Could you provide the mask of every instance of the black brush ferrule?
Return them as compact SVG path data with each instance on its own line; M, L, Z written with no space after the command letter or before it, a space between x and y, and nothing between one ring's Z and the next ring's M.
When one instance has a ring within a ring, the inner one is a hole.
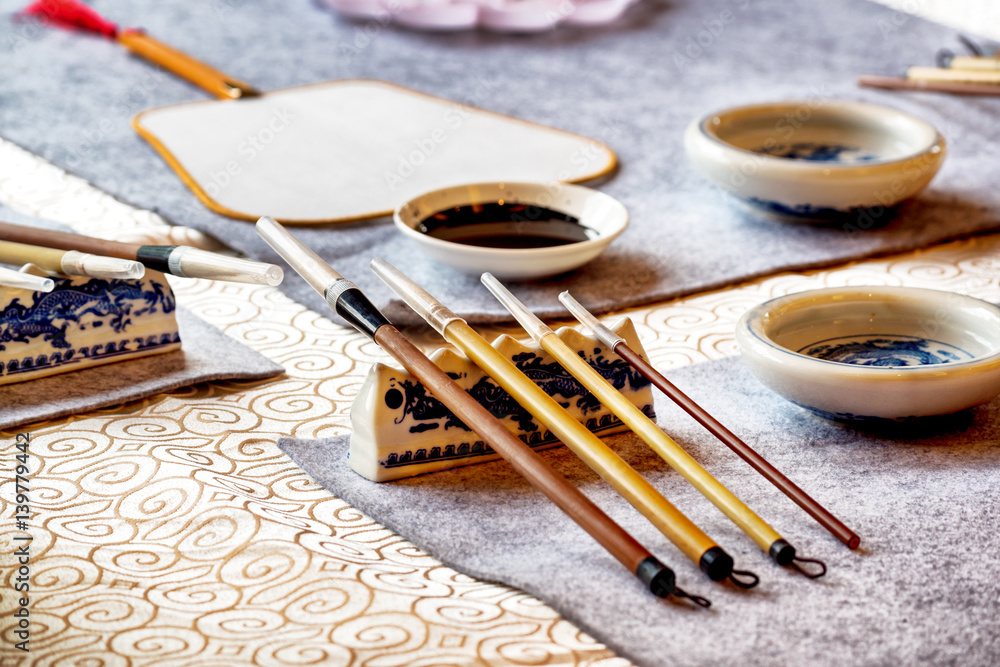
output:
M701 557L699 564L699 568L713 581L722 581L728 578L731 574L733 570L734 564L733 558L720 547L716 546L707 550Z
M635 574L649 589L653 594L659 597L667 597L675 591L675 574L671 569L664 565L654 557L650 556L645 559L638 565Z
M168 246L146 245L141 247L137 250L135 260L143 264L148 269L165 273L173 273L170 269L169 262L170 254L179 246Z
M788 566L792 564L796 556L796 552L795 548L783 539L777 539L769 548L768 553L771 558L781 566Z
M390 323L357 287L350 287L342 292L337 298L335 304L335 311L349 323L363 333L373 338L379 328Z

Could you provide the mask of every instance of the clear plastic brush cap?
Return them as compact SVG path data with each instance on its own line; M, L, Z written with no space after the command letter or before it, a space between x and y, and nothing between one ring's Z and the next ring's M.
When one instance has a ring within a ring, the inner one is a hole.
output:
M442 304L425 290L393 266L383 258L375 258L370 263L370 267L377 276L384 282L417 313L422 317L439 333L444 334L444 330L450 323L463 320Z
M537 317L504 286L499 280L489 273L483 273L480 280L487 288L514 317L517 321L531 336L536 341L549 334L554 334L553 330L545 324Z
M256 224L256 231L282 258L318 292L326 298L329 287L339 281L346 281L343 277L311 250L303 244L274 219L268 215L259 219ZM331 305L335 307L335 300Z
M185 277L274 286L279 285L283 279L283 270L277 265L224 255L191 247L181 246L171 252L168 259L171 274Z
M597 338L603 343L613 350L616 346L625 341L622 337L616 334L609 328L598 320L590 311L583 306L571 295L569 291L563 291L558 298L559 300L581 324L591 329Z
M71 250L64 254L61 261L61 269L65 274L105 279L137 279L142 278L145 272L145 266L139 262L135 261L89 254Z
M54 288L54 281L50 278L44 277L0 267L0 287L4 287L44 292L51 292Z

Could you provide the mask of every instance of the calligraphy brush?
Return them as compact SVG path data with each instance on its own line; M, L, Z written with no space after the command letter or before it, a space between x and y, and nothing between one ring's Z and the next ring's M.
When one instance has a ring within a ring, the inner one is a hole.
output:
M761 549L782 566L790 565L810 578L825 575L826 568L822 562L797 556L795 549L734 494L711 475L638 408L598 373L511 293L491 273L484 273L481 278L482 282L538 344L652 448L663 459L758 544ZM808 572L798 565L803 562L818 563L822 569L818 572Z
M741 587L750 588L760 581L754 573L733 569L733 558L659 493L654 487L619 456L478 334L464 321L385 260L377 257L371 263L372 270L411 307L448 341L460 349L523 407L547 427L550 431L624 497L666 536L713 581L729 579ZM742 581L734 575L746 576L747 581Z
M122 28L105 19L90 7L77 0L37 0L23 10L21 14L36 16L50 23L63 27L91 32L116 41L135 54L168 70L217 97L235 99L260 95L255 88L155 39L139 28Z
M184 277L199 278L276 286L282 282L284 271L277 265L223 255L188 246L148 245L135 244L106 240L83 235L0 222L0 240L5 240L67 250L76 250L140 262L149 269Z
M59 273L107 279L138 279L144 275L145 268L141 263L117 258L88 254L73 250L66 251L26 244L0 241L0 263L19 265L31 262L43 270Z
M257 222L257 231L308 283L320 293L332 308L360 332L371 338L420 381L439 400L492 447L537 489L553 502L641 580L656 595L662 597L672 595L689 598L701 606L710 606L704 598L688 594L676 586L674 572L662 563L567 480L546 464L540 456L517 437L449 377L384 318L357 287L334 270L272 218L264 217Z
M953 94L991 96L1000 96L1000 85L985 83L971 83L955 81L938 81L911 79L904 77L864 74L858 77L858 86L895 90L908 90L930 92L939 92Z
M599 321L593 314L572 297L567 290L558 295L560 302L584 325L591 329L595 336L630 365L763 476L797 504L843 543L853 550L859 547L860 539L853 531L786 477L760 455L667 379L638 353L631 349L625 340Z
M54 281L50 278L43 277L17 271L0 266L0 287L29 290L43 292L51 292L54 288Z

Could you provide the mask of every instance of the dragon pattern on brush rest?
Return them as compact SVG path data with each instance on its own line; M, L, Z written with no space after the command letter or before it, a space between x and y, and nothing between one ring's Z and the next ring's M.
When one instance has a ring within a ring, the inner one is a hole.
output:
M151 289L143 289L143 285L135 281L92 279L81 285L74 285L71 279L56 279L56 288L48 294L38 293L30 305L22 304L20 298L14 298L0 313L0 351L6 350L9 343L28 343L39 338L56 348L64 349L71 346L65 336L70 325L77 324L84 328L84 318L90 314L98 318L110 318L106 323L118 334L125 333L133 322L132 318L155 312L171 313L177 306L172 294L159 282L147 283ZM91 324L95 327L104 326L106 320L98 319Z
M601 406L597 398L555 361L547 362L535 352L523 352L512 357L515 365L546 392L567 408L572 402L585 415L599 410ZM455 416L419 383L408 381L397 382L398 388L389 391L398 393L385 398L387 406L394 409L402 406L402 413L394 420L400 424L408 417L419 423L408 428L412 434L442 427L446 430L455 427L467 431L471 430ZM537 431L538 427L529 412L489 378L483 377L467 391L498 419L513 419L523 433ZM598 347L589 363L617 389L622 390L627 386L634 390L648 386L649 382L622 359L610 359L601 354ZM452 379L460 379L450 372ZM403 397L397 396L401 388Z

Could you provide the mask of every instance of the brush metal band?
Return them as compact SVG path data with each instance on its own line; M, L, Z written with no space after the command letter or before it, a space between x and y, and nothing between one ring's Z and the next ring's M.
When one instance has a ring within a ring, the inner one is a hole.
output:
M176 252L176 245L171 251L167 257L167 269L170 274L185 277L189 277L185 272L181 262L184 252Z
M351 289L358 289L354 283L344 278L340 278L327 285L324 291L324 298L331 307L336 308L338 300L343 293Z
M608 327L602 323L598 322L590 327L597 338L612 350L613 350L620 344L625 342L625 339L614 332Z
M452 323L457 321L465 324L465 320L443 305L437 304L430 308L425 317L426 321L439 333L443 334L446 328Z

